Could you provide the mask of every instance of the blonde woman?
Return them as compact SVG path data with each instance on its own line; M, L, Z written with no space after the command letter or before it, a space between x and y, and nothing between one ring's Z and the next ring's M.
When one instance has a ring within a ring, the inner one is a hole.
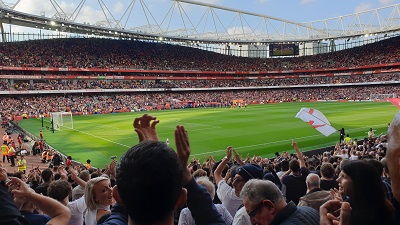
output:
M87 207L85 218L85 225L96 225L98 220L103 216L111 213L110 208L110 204L111 206L113 201L112 190L110 180L106 177L100 177L94 178L88 181L85 187L85 200Z

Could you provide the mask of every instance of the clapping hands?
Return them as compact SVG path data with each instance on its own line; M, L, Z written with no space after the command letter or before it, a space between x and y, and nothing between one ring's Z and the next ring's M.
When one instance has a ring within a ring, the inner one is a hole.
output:
M156 126L159 122L160 121L155 119L157 118L152 116L145 114L141 117L135 118L133 125L137 133L139 138L139 142L141 142L146 140L150 140L159 141L158 136L155 128Z

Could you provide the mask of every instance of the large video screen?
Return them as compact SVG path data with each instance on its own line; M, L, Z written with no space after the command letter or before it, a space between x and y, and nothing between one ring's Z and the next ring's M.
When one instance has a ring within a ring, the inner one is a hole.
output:
M270 52L270 56L288 56L299 55L299 49L298 45L294 44L270 44L269 47Z

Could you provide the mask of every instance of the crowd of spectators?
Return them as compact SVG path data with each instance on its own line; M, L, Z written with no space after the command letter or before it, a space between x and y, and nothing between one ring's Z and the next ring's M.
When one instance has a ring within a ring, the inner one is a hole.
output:
M231 107L235 99L242 99L246 104L294 101L335 100L368 100L371 94L399 94L396 85L400 73L388 73L355 75L317 76L305 77L295 73L293 78L280 78L219 80L215 79L177 80L31 80L9 80L0 82L0 90L13 91L13 96L1 97L2 115L8 114L35 116L48 112L68 110L77 113L107 113L122 110L143 110L149 107L163 109L167 104L169 108L198 107L212 106ZM363 65L374 65L399 61L399 51L397 47L400 38L396 37L361 47L338 52L304 57L259 59L228 56L201 50L167 44L135 41L99 39L62 39L30 41L14 43L1 43L0 60L1 65L15 67L58 67L87 68L116 68L170 70L235 71L274 71L285 70L353 67ZM60 90L60 95L18 95L18 91L35 91L38 90ZM172 88L218 88L220 91L208 91L164 92ZM123 94L106 92L110 89L117 89L119 93L125 89L160 89L140 93L129 91ZM62 95L62 90L72 90L85 92L89 89L99 90L83 95ZM12 70L11 73L23 75L34 71ZM312 85L306 88L285 88L285 86ZM372 85L372 82L381 82L387 85ZM320 87L327 84L338 85L333 87ZM172 76L168 74L157 74L157 76ZM350 83L358 86L345 86ZM141 74L145 76L152 74Z
M168 44L126 40L90 39L76 39L72 38L64 39L40 40L11 43L1 43L0 54L0 64L5 66L18 67L95 68L119 68L159 70L189 70L212 71L267 71L306 70L315 69L340 68L391 63L399 62L400 52L398 48L400 37L396 37L359 47L332 53L301 57L279 58L270 58L266 59L229 56L203 50Z
M0 165L0 224L84 224L88 225L101 224L226 224L311 224L377 224L392 225L400 223L400 180L398 164L400 148L400 113L390 125L388 136L370 137L358 142L350 140L337 144L333 150L320 155L304 156L296 142L291 142L296 154L280 152L272 160L258 156L243 158L229 145L226 157L217 161L211 156L202 160L194 158L189 161L190 151L189 139L185 127L177 126L175 133L177 154L165 143L158 140L156 129L157 118L146 115L135 119L134 124L140 143L128 150L118 163L114 160L104 168L93 168L89 165L63 166L60 160L42 171L38 167L10 174ZM371 94L400 94L397 84L321 87L317 84L365 83L398 80L399 73L372 75L231 81L227 80L165 81L67 81L49 80L42 82L29 82L16 81L13 86L4 81L0 83L0 90L57 90L218 87L254 87L261 86L316 85L308 88L270 88L255 90L244 89L212 91L116 93L77 95L15 95L0 98L1 115L19 115L36 116L55 111L71 111L75 113L109 113L122 110L168 109L190 107L232 107L235 99L241 99L245 104L258 103L265 104L292 101L341 100L368 100ZM1 44L0 64L5 66L28 67L121 68L166 70L241 71L285 70L339 68L399 62L399 38L393 38L359 48L329 54L303 57L268 59L256 59L227 56L180 46L147 42L98 39L69 39L33 41ZM189 207L179 213L184 206Z
M331 150L319 155L305 156L297 142L291 141L296 154L278 151L275 158L264 158L259 156L245 157L240 156L233 147L228 145L224 159L216 160L211 156L202 159L190 158L189 138L184 127L178 125L175 131L177 155L166 143L158 141L156 126L159 121L154 117L145 114L133 122L140 143L128 150L118 163L114 159L104 168L94 168L89 165L65 166L61 163L43 170L33 168L25 174L21 172L9 173L2 167L0 173L0 188L2 201L0 222L6 224L22 224L27 220L29 224L84 224L88 225L101 224L133 224L127 220L131 220L136 224L174 224L232 224L236 225L265 224L308 224L312 225L345 224L351 225L362 224L373 225L377 224L390 225L398 224L400 217L400 192L396 188L400 182L400 177L394 176L397 172L400 147L400 113L392 121L387 134L376 137L370 136L360 141L347 139L338 144Z
M279 86L302 85L315 85L317 86L323 84L340 84L355 83L360 84L374 82L385 82L389 83L398 81L400 77L400 73L390 73L386 74L378 74L362 75L342 76L320 77L316 77L282 78L277 78L234 80L160 80L156 81L150 80L130 80L126 81L120 80L38 80L33 82L21 81L14 81L14 85L4 81L0 84L0 90L26 91L27 90L73 90L96 89L137 89L160 88L195 88L246 87L260 87Z
M79 94L71 95L42 95L38 96L22 95L3 97L0 103L2 115L18 115L37 116L59 111L70 111L74 113L87 113L91 114L98 113L111 113L119 110L130 111L141 111L149 109L177 109L191 107L230 107L234 105L234 100L243 100L243 104L263 104L283 102L303 101L330 100L353 100L358 101L365 100L369 100L371 94L391 94L400 95L398 85L382 85L374 86L365 86L331 87L273 89L253 90L209 91L165 92L116 93L83 95Z

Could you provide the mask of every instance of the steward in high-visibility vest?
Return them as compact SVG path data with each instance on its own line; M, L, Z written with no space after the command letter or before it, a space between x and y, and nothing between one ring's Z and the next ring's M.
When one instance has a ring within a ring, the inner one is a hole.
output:
M349 135L348 133L344 139L344 143L350 145L351 145L352 141L352 140L349 136Z
M88 169L92 168L91 163L90 165L91 161L92 160L87 160L86 165L86 169L90 170Z
M9 147L8 155L10 159L11 163L11 166L14 167L15 165L16 150L15 150L11 144L10 143L8 147Z
M1 145L2 154L3 158L3 163L5 163L5 158L7 158L7 161L10 162L9 155L8 157L9 150L8 146L5 140L3 143L3 145Z
M47 163L48 162L51 162L53 157L53 152L52 151L48 151L46 158Z
M42 161L41 159L42 163L46 163L47 159L47 157L48 151L43 151L41 155Z
M22 154L20 160L19 158L17 163L18 167L18 171L20 171L24 173L25 175L26 171L26 166L27 168L26 164L27 164L26 160L25 160L23 155Z

